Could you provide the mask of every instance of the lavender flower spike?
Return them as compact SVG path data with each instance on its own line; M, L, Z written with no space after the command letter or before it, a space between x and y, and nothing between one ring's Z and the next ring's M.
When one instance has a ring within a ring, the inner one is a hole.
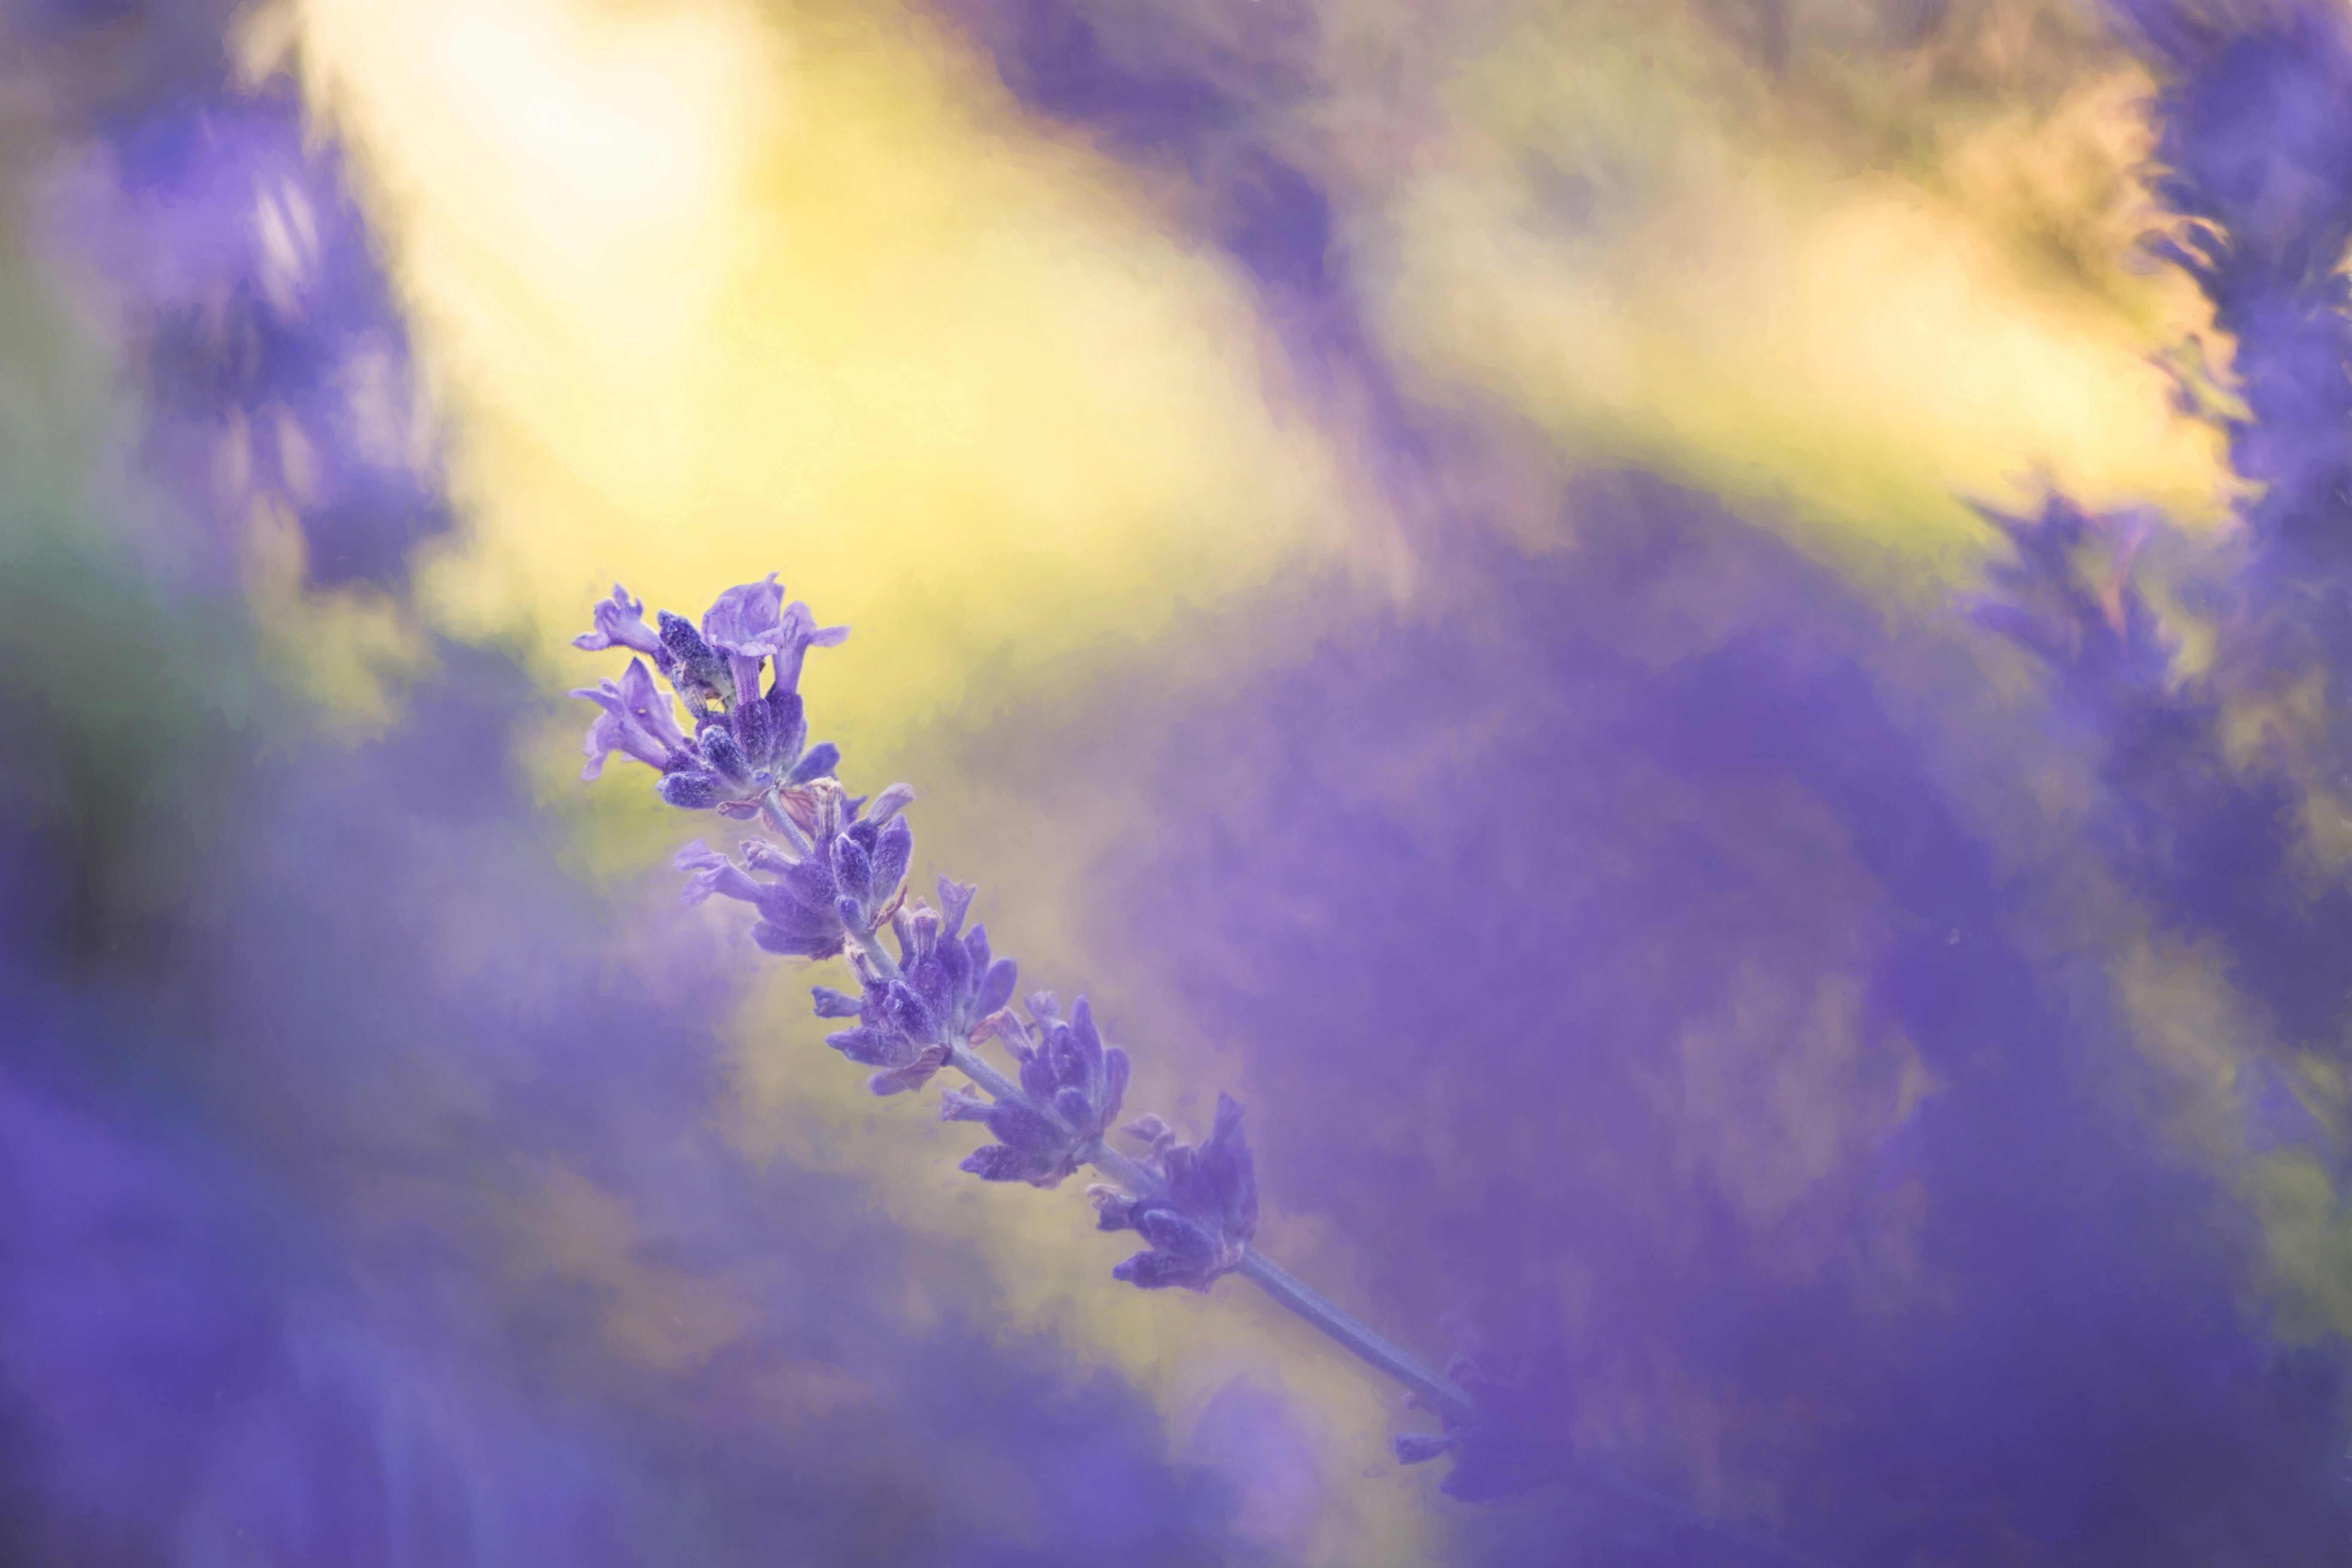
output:
M903 816L914 791L895 784L867 801L848 795L831 774L839 754L829 743L810 748L798 678L807 647L839 644L846 628L824 627L771 576L726 590L698 624L665 610L647 629L639 603L619 589L596 609L596 630L575 640L584 649L625 646L646 653L694 721L690 739L641 658L617 681L577 692L604 709L589 736L590 777L615 750L655 766L670 804L758 820L771 836L745 839L738 861L697 840L677 855L689 903L721 895L753 906L755 942L774 954L817 959L846 955L860 992L814 987L816 1014L851 1025L828 1036L827 1045L871 1071L867 1087L884 1096L917 1088L951 1066L975 1086L944 1095L942 1118L984 1124L993 1138L961 1163L983 1180L1052 1187L1088 1165L1117 1184L1090 1188L1102 1230L1135 1230L1148 1245L1114 1268L1114 1277L1148 1289L1179 1286L1204 1292L1227 1273L1240 1273L1286 1308L1446 1415L1448 1434L1407 1440L1412 1454L1494 1449L1469 1394L1359 1322L1253 1249L1259 1207L1253 1159L1241 1133L1241 1105L1221 1094L1212 1136L1198 1148L1180 1142L1156 1116L1129 1122L1125 1130L1151 1144L1146 1159L1130 1159L1108 1145L1130 1079L1127 1052L1105 1042L1084 996L1065 1016L1052 993L1037 992L1015 1013L1016 965L992 952L983 927L964 928L975 889L940 877L938 908L905 899L914 837ZM1010 1078L978 1054L988 1039L1000 1040L1018 1068ZM1512 1482L1529 1468L1502 1466Z

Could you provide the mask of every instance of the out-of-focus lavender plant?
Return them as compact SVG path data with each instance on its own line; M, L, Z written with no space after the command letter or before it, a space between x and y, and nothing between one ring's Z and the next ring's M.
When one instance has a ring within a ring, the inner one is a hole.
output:
M1976 615L2046 663L2063 720L2095 739L2116 809L2096 832L2120 870L2177 918L2221 935L2293 1043L2316 1043L2333 1035L2347 994L2339 956L2352 938L2352 893L2336 885L2314 891L2296 870L2295 804L2316 778L2352 779L2340 671L2352 644L2352 294L2344 266L2352 237L2352 26L2336 12L2291 0L2273 6L2201 5L2187 0L2122 0L2121 19L2162 76L2150 189L2169 215L2148 247L2195 282L2234 345L2231 372L2243 416L2221 417L2234 468L2255 489L2241 510L2243 535L2219 547L2191 545L2157 519L2100 518L2055 497L2035 517L1990 516L2014 546L2013 560L1996 565ZM2191 678L2146 596L2137 546L2160 537L2205 580L2172 583L2172 594L2215 622L2214 656ZM2324 698L2316 723L2282 733L2247 764L2232 763L2223 737L2226 709L2315 676Z
M257 508L273 509L301 536L304 575L317 585L396 583L415 543L447 530L453 519L439 480L437 438L412 361L408 331L336 149L308 126L291 83L278 78L241 91L223 83L204 94L110 121L53 218L72 250L99 256L120 317L129 374L146 395L145 459L214 538L189 561L197 576L232 559Z
M732 858L697 839L677 855L689 903L718 894L753 907L752 938L770 953L804 959L846 958L860 989L812 988L817 1016L850 1022L826 1043L868 1073L875 1095L900 1095L951 1068L972 1086L942 1090L941 1120L982 1125L990 1136L960 1167L984 1181L1053 1188L1087 1166L1108 1179L1088 1188L1099 1230L1134 1232L1146 1245L1113 1268L1113 1278L1145 1289L1181 1287L1203 1293L1238 1273L1360 1360L1406 1387L1407 1405L1436 1414L1444 1430L1400 1435L1394 1449L1405 1464L1454 1456L1444 1489L1465 1501L1500 1498L1564 1478L1641 1508L1676 1529L1750 1559L1802 1563L1810 1558L1709 1521L1691 1508L1572 1454L1565 1362L1556 1326L1538 1322L1517 1347L1465 1346L1440 1373L1338 1308L1255 1249L1259 1192L1238 1101L1221 1092L1209 1137L1193 1145L1154 1113L1120 1121L1131 1068L1126 1050L1108 1043L1085 995L1066 1009L1052 992L1033 993L1015 1009L1016 963L994 953L983 927L965 925L976 888L940 876L936 907L906 892L913 847L909 785L895 783L870 797L848 795L832 773L840 753L829 742L812 746L798 679L808 649L843 643L847 627L824 627L771 575L725 591L698 624L666 610L648 626L641 602L618 584L573 646L589 652L625 647L635 655L621 678L572 692L602 709L586 735L583 778L594 780L615 752L655 768L665 802L759 825ZM993 1040L1013 1058L1009 1074L981 1053Z

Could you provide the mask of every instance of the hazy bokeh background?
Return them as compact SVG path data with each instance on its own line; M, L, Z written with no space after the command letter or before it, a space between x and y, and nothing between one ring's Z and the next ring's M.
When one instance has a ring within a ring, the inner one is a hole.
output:
M1702 1511L1846 1565L2339 1563L2352 1549L2352 1215L2346 1211L2352 766L2340 718L2352 418L2338 272L2352 226L2352 16L2335 5L964 0L940 4L8 0L0 46L0 1559L12 1563L1707 1563L1729 1549L1566 1486L1470 1507L1388 1456L1396 1394L1231 1279L1207 1298L1125 1289L1079 1192L987 1189L955 1170L969 1131L866 1093L805 1013L806 969L761 956L727 909L681 907L669 852L714 825L664 809L633 766L582 784L573 686L618 667L565 646L613 581L682 612L771 569L852 639L811 659L809 700L854 789L915 782L918 877L953 871L1031 984L1084 990L1139 1065L1131 1101L1199 1131L1220 1088L1249 1103L1271 1253L1423 1355L1445 1355L1447 1317L1506 1342L1536 1314L1566 1345L1576 1448Z

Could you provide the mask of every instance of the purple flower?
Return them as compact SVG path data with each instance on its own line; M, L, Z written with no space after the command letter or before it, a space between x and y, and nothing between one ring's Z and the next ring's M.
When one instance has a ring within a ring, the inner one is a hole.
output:
M575 689L571 695L596 702L604 710L592 724L583 746L588 759L581 773L583 780L599 777L606 757L617 750L666 773L690 765L691 753L675 719L669 697L659 689L644 661L634 658L619 681L604 680L595 689Z
M886 792L888 816L879 820L827 778L803 786L800 802L809 806L809 832L804 834L786 816L774 820L795 841L790 848L759 837L742 842L740 866L698 841L680 852L675 864L694 876L683 897L699 902L715 893L752 904L761 918L752 928L753 940L763 949L781 955L821 958L837 955L853 938L866 939L898 910L913 835L898 808L910 791ZM666 789L686 781L715 775L676 773L665 781Z
M773 573L761 582L740 584L724 592L702 618L701 633L710 647L728 659L737 694L758 694L761 660L774 658L773 691L794 693L807 647L838 646L848 637L847 626L818 628L807 605L796 601L784 607L783 590Z
M1256 1230L1258 1205L1254 1162L1241 1133L1242 1106L1229 1095L1220 1093L1211 1139L1197 1148L1178 1142L1157 1118L1141 1119L1127 1130L1152 1139L1155 1148L1146 1164L1160 1179L1159 1194L1138 1195L1104 1184L1088 1189L1098 1213L1097 1229L1108 1231L1134 1229L1150 1245L1114 1268L1114 1277L1147 1289L1180 1286L1205 1292L1216 1279L1238 1267Z
M593 629L572 638L573 647L587 651L598 651L622 646L652 658L667 674L668 655L656 636L643 621L643 602L629 595L623 585L616 583L610 598L597 602L592 608Z
M1030 1000L1031 1022L1025 1023L1009 1010L993 1010L982 1023L1004 1043L1020 1066L1019 1079L1024 1100L999 1100L983 1118L998 1142L977 1150L961 1163L962 1169L990 1181L1024 1181L1042 1187L1054 1187L1085 1163L1118 1115L1129 1075L1129 1060L1122 1048L1104 1046L1085 997L1079 997L1067 1022L1062 1021L1051 993L1039 993ZM1009 997L1013 977L1008 965L984 986L991 994L1000 987ZM943 1107L949 1120L963 1119Z
M961 929L975 889L942 876L936 880L942 908L937 910L919 903L894 917L892 924L905 977L940 1018L942 1027L959 1040L986 1038L994 1030L989 1020L1011 1001L1017 980L1017 965L1012 959L993 957L984 927L976 925L967 933Z
M866 982L856 1016L860 1019L856 1026L827 1036L827 1044L854 1062L877 1069L868 1081L874 1093L887 1095L919 1088L935 1075L949 1057L950 1044L921 1000L903 981L885 978L866 966L860 966ZM840 993L829 994L846 1002Z
M843 641L846 627L817 628L804 604L780 608L782 590L772 575L764 582L736 585L723 593L704 616L702 627L669 611L659 612L656 630L644 624L643 605L617 584L611 597L593 605L594 629L575 638L573 645L588 651L625 646L650 657L694 720L692 742L640 724L641 734L602 719L589 735L590 777L595 776L604 756L621 749L663 772L658 790L667 803L685 809L715 810L741 821L767 814L780 832L805 832L814 826L816 809L803 787L832 773L840 755L831 742L807 745L808 726L796 684L805 648ZM777 673L766 694L760 691L763 660L776 658ZM635 705L659 708L664 728L676 731L667 700ZM617 689L608 681L601 690L574 693L601 701ZM877 824L896 806L875 814Z
M861 950L854 958L864 993L858 999L824 986L814 989L819 1016L858 1016L858 1026L828 1037L828 1043L858 1063L880 1069L868 1081L873 1091L885 1096L920 1087L942 1066L952 1047L986 1036L989 1016L1011 999L1018 970L1011 959L993 959L982 927L963 934L960 927L974 889L941 877L938 885L947 915L919 901L895 909L887 920L898 951L896 973L889 973ZM898 795L894 790L876 803L896 819ZM887 849L894 835L887 825L876 838L877 849Z

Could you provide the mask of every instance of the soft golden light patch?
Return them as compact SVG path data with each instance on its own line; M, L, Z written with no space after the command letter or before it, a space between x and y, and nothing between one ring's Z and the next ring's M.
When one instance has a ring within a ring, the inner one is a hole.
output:
M1378 310L1433 398L1463 385L1509 396L1583 460L1655 464L1730 494L1788 498L1801 529L1855 564L1874 556L1901 576L1973 564L1983 532L1959 495L2018 503L2046 479L2094 506L2149 501L2188 520L2217 517L2225 477L2218 435L2174 412L2170 382L2147 358L2200 324L2177 281L2134 282L2105 256L2064 269L2019 244L2019 232L2047 230L2053 208L2128 169L2139 98L2129 80L2087 86L2041 139L2009 119L1953 141L1948 181L1881 168L1854 176L1797 147L1761 143L1709 102L1696 66L1632 51L1512 48L1467 67L1455 90L1456 138L1394 205ZM2081 252L2120 239L2122 218L2060 237ZM2030 154L2059 147L2072 162L2029 176Z
M1255 583L1341 526L1345 488L1326 444L1269 406L1250 306L1228 271L1170 241L1096 153L1040 138L982 71L914 17L870 8L789 8L765 20L741 6L688 3L616 8L546 0L434 0L402 7L306 0L300 38L307 76L373 175L426 360L460 424L456 479L472 532L428 574L433 603L466 632L531 618L548 637L583 626L587 601L620 575L651 602L697 611L718 588L774 568L825 617L858 626L861 710L889 715L840 739L871 743L963 696L964 671L980 657L1047 655L1108 636L1149 637L1176 605Z

